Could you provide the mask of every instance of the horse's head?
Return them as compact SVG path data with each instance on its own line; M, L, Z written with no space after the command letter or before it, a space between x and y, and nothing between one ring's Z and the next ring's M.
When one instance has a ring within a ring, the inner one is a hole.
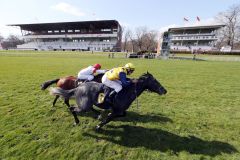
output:
M142 79L144 82L145 88L148 89L148 90L159 94L162 95L167 93L167 91L153 76L153 75L147 72L148 73L143 74L139 79L140 80Z

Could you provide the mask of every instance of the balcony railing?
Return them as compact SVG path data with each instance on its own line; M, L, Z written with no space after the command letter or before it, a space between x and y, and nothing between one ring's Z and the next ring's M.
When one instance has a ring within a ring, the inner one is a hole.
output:
M34 39L49 38L71 38L69 39L74 38L91 38L106 37L118 37L117 33L112 33L114 34L67 34L51 35L26 35L22 37L28 39Z
M169 36L175 36L173 37L178 36L212 36L216 35L216 32L211 32L209 33L197 33L185 34L187 33L183 34L172 34Z
M194 40L216 40L219 38L216 36L193 36L191 37L172 37L171 39L172 41L176 41L177 40L178 41L187 40L191 41L192 40L196 41Z

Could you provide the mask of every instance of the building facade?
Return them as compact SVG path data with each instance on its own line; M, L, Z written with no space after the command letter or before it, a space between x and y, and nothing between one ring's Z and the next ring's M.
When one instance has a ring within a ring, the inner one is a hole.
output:
M71 22L49 23L25 24L13 24L8 26L19 26L21 30L25 43L17 46L18 49L39 50L69 50L92 51L121 51L121 46L122 30L120 24L115 20L103 20L99 21L89 21Z
M206 51L217 50L216 44L220 41L221 37L222 34L220 34L224 26L225 25L209 25L207 26L191 26L187 27L169 28L167 32L164 32L162 38L163 38L162 43L162 50L187 51L196 50Z

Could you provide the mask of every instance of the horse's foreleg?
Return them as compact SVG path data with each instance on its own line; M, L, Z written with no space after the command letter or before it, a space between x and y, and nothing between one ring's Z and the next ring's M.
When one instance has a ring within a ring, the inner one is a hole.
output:
M91 109L95 114L94 118L99 118L99 117L101 114L102 113L92 107Z
M56 95L55 99L54 99L52 107L54 107L56 102L60 96L58 95Z
M99 130L105 125L114 119L117 115L113 112L111 113L109 113L109 114L105 120L101 121L101 123L100 124L96 126L96 130Z

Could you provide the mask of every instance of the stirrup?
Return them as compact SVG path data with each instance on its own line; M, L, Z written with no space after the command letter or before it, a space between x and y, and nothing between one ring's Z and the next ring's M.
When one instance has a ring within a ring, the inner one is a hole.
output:
M105 94L103 93L99 93L97 103L99 104L103 103L105 98Z

